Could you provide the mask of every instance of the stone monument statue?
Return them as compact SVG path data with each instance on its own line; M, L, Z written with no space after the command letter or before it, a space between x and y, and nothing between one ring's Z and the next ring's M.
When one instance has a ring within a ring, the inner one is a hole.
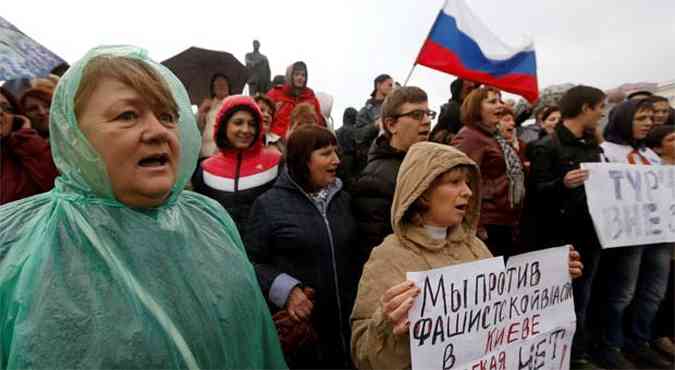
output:
M254 96L257 92L264 94L271 88L270 80L271 74L267 57L259 52L260 46L260 42L254 39L253 44L254 51L246 54L245 59L246 66L251 73L247 83L249 87L249 95Z

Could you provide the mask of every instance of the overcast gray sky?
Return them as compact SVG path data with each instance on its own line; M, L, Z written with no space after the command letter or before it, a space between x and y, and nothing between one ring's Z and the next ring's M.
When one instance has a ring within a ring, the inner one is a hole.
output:
M171 1L116 0L83 2L29 1L3 1L1 15L30 36L70 62L80 58L91 47L104 44L132 44L147 48L154 59L161 61L191 46L225 50L234 54L242 61L254 38L262 42L261 51L269 57L273 74L282 74L288 65L299 59L308 63L309 86L316 91L324 91L336 97L333 115L337 127L341 124L342 112L348 106L361 107L371 91L374 77L381 73L389 73L398 81L404 80L444 0L361 0L327 1L323 0ZM675 0L545 0L467 0L468 4L490 29L511 44L519 44L523 37L534 38L538 62L539 88L563 82L584 83L607 89L625 82L645 81L658 82L675 79ZM429 93L432 109L436 109L449 97L449 84L454 77L418 65L409 84L420 86Z

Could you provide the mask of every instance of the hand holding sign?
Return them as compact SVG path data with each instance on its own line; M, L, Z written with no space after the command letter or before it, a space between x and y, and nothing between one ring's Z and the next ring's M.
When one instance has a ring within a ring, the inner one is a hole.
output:
M412 368L416 370L436 369L451 370L479 369L513 370L522 369L559 370L569 369L570 349L576 326L570 277L581 273L581 264L578 253L569 247L558 247L511 257L505 266L502 257L481 260L428 271L406 273L407 277L422 288L422 292L410 311L410 339Z
M571 245L569 255L569 261L568 265L571 278L575 279L582 276L583 272L583 265L581 261L581 256Z
M408 313L420 291L412 281L406 281L391 288L385 292L381 299L383 310L383 314L393 327L393 331L395 335L402 335L408 333L409 327Z
M589 175L589 171L584 169L577 169L568 172L565 176L563 182L564 180L564 185L568 188L575 188L582 185L587 180Z

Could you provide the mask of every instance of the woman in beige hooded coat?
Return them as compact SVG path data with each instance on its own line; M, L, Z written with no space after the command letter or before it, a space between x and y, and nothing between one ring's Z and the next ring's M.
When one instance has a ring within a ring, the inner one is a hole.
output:
M426 142L413 145L408 152L399 170L391 214L393 234L388 236L381 245L373 250L363 272L359 285L357 299L351 316L352 332L352 356L357 369L410 369L411 363L407 314L420 290L412 282L406 281L406 272L428 270L492 257L491 253L476 235L480 208L480 175L477 165L463 153L449 146ZM570 273L575 277L581 275L582 266L577 252L570 250Z

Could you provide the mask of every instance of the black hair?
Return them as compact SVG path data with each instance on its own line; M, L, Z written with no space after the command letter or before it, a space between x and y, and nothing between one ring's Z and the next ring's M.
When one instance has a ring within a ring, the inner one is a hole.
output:
M293 130L288 138L286 150L286 163L290 177L307 192L313 192L317 190L311 182L311 176L308 166L313 151L332 145L337 147L337 140L334 134L329 130L323 127L312 125L303 125Z
M574 86L564 94L559 102L560 111L563 119L568 118L577 118L582 112L584 104L590 108L594 108L606 99L606 94L600 89L593 87L581 85Z
M232 86L231 85L230 79L224 74L220 73L215 73L212 77L209 85L209 89L211 98L215 98L215 91L214 86L216 79L221 78L225 79L227 82L228 86L228 90L232 91L231 90Z
M222 117L219 124L215 139L216 144L219 149L231 149L232 145L227 137L227 127L232 116L239 111L246 111L251 114L255 123L255 128L254 139L249 148L255 145L260 135L261 127L261 123L258 119L258 114L251 107L244 105L236 105L229 110Z
M657 95L653 95L648 97L645 99L649 101L653 104L660 102L664 102L669 103L669 100L665 97Z
M646 145L650 148L660 148L665 137L671 134L675 133L675 129L671 126L661 125L655 127L651 129L645 141Z

